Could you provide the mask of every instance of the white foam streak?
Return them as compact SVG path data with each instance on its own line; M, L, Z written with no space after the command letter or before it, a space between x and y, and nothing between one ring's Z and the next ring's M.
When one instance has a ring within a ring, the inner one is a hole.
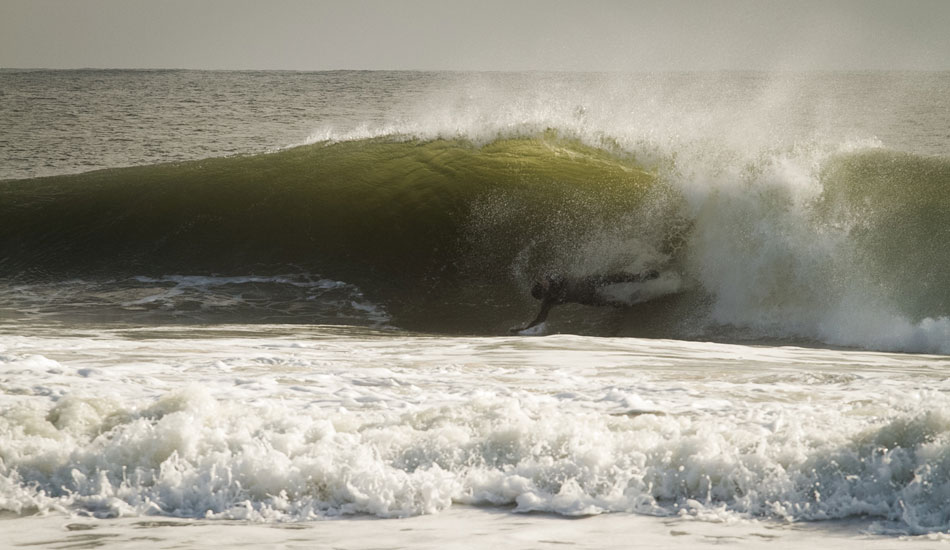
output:
M254 315L256 319L296 318L310 321L325 320L386 326L391 319L385 308L368 300L360 289L354 285L306 273L269 276L220 276L168 275L160 277L141 276L119 280L72 280L44 283L13 285L0 289L0 297L7 306L19 314L28 313L33 319L43 316L55 317L60 315L95 316L96 308L111 309L128 319L138 315L145 319L160 317L189 318L206 322L220 316L241 312Z

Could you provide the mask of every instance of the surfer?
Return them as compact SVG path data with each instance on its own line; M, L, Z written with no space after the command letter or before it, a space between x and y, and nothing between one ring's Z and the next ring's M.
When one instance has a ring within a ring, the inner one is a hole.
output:
M640 274L622 273L581 277L567 277L559 275L545 275L534 283L531 289L531 293L534 298L541 301L541 308L536 318L525 326L511 328L510 332L519 332L535 326L545 321L552 306L569 303L577 303L582 305L624 307L630 304L604 297L600 292L604 287L616 284L642 282L648 280L656 279L659 275L657 271L651 270Z

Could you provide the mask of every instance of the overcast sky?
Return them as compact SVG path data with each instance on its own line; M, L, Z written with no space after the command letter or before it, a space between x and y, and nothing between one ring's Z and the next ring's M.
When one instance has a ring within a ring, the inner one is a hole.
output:
M81 68L298 69L614 70L621 71L751 69L950 69L950 0L688 0L573 0L255 0L0 0L0 67Z

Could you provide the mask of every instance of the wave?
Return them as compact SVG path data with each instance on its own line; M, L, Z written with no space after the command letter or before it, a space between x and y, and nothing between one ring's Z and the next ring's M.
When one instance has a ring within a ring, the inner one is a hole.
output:
M593 334L802 340L878 349L950 353L950 238L950 159L890 151L879 147L802 145L744 154L704 142L666 152L558 129L529 130L478 140L389 136L316 143L267 154L119 169L0 183L0 276L26 284L74 278L128 280L135 277L202 276L271 276L289 273L348 282L386 310L396 326L421 330L498 333L531 317L535 305L527 292L534 277L551 271L580 276L619 271L660 270L664 275L653 285L624 290L630 309L563 307L542 330Z
M651 177L630 161L576 142L540 138L501 140L480 148L461 140L405 142L377 139L302 147L271 154L92 172L86 174L8 182L3 185L3 258L0 267L6 274L34 270L84 272L127 270L135 273L143 266L159 266L161 270L244 269L249 265L291 264L306 267L349 263L411 270L419 266L408 260L431 256L433 261L442 261L457 243L471 210L481 198L500 194L540 202L537 209L543 212L544 203L560 205L569 194L589 193L588 204L617 211L640 195Z

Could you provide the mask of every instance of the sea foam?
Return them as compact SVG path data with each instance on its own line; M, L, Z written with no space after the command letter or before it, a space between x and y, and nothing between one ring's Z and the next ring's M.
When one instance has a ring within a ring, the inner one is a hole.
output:
M147 338L153 357L146 363L137 358L143 340L114 334L98 341L29 338L0 364L0 381L11 395L0 416L2 507L10 511L59 510L104 517L145 514L266 521L292 521L351 514L400 517L441 512L454 504L513 505L516 511L543 511L571 516L616 512L693 516L720 521L732 518L779 518L792 521L868 516L880 520L882 529L918 533L946 530L944 457L950 450L950 411L937 370L946 360L894 355L637 340L554 337L534 339L424 338L316 328L306 340L275 335L235 338L243 328L222 326L226 336ZM64 363L35 358L52 344L71 346L72 358ZM24 384L17 370L38 363L45 367ZM89 378L80 373L92 364L102 372Z

